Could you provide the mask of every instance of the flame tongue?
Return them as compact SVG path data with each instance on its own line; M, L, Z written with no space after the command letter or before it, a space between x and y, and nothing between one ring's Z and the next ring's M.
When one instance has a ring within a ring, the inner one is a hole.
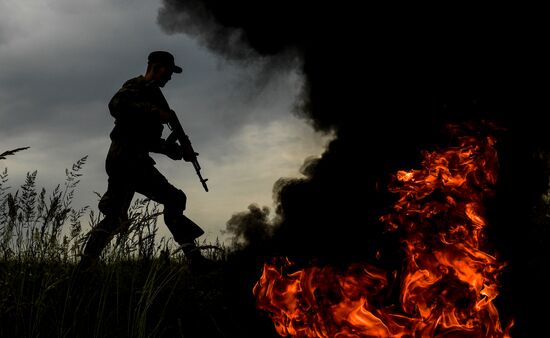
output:
M337 271L334 267L328 266L321 268L313 266L291 273L286 272L292 268L292 263L286 259L282 259L270 264L265 264L263 273L253 290L257 300L258 307L270 313L275 324L276 330L281 336L308 337L346 337L358 328L367 328L373 332L380 332L381 336L388 335L388 328L380 318L371 312L371 303L377 304L376 296L387 286L386 273L374 267L360 264L349 265L345 271Z
M497 296L496 288L497 276L505 264L497 262L496 258L483 251L483 231L486 224L483 214L482 200L491 192L490 187L495 183L498 163L493 139L489 137L480 140L473 137L464 137L459 147L424 154L423 169L407 172L399 172L395 180L390 186L390 190L399 194L399 199L394 207L395 212L381 218L392 229L403 231L407 261L402 285L401 298L402 311L419 316L424 324L436 322L440 329L477 332L482 336L503 336L498 317L498 313L491 301Z
M329 266L321 267L311 266L291 272L295 267L286 257L265 264L262 276L253 289L258 308L269 313L280 336L310 337L508 337L512 323L504 331L501 326L497 309L492 302L498 294L497 289L498 276L505 265L483 250L485 245L484 230L486 224L482 202L492 191L491 187L496 181L498 162L493 137L459 137L459 146L432 152L424 152L421 170L398 171L389 187L390 191L399 194L392 213L380 217L390 231L397 231L402 237L406 257L403 271L400 276L366 264L353 264L342 270ZM390 281L398 280L401 284L399 304L390 303Z

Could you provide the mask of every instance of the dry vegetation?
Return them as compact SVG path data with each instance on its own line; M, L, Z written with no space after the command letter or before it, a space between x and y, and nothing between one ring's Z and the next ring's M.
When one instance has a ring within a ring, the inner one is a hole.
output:
M66 170L66 180L50 192L36 187L37 171L26 174L25 182L17 190L9 187L7 168L0 172L0 324L0 337L252 337L249 314L253 312L248 292L249 286L243 283L237 268L227 272L241 258L230 258L231 251L217 243L202 243L206 255L220 262L219 270L201 274L190 273L186 260L170 238L157 238L157 219L161 212L158 204L146 199L136 199L128 213L132 222L128 231L117 235L102 254L101 262L95 274L84 280L74 278L75 267L89 231L103 216L88 206L76 208L72 204L87 157L83 157ZM0 159L4 158L26 148L1 153Z

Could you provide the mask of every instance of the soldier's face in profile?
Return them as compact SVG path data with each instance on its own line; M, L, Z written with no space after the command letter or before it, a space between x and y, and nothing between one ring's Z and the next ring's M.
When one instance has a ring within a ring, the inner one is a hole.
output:
M167 67L161 67L157 70L156 74L155 79L160 87L164 87L165 84L170 80L171 80L172 73L173 73L171 69Z

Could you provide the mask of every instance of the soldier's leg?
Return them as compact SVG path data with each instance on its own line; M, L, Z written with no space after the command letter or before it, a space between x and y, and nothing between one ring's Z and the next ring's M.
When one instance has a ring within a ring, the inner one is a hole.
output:
M182 246L182 248L188 257L192 259L197 259L202 258L200 251L195 244L195 239L204 234L204 231L196 224L183 214L186 207L187 198L184 192L170 184L164 176L155 168L151 166L147 180L143 180L136 187L136 191L159 203L164 204L164 221L173 236L175 241Z
M105 216L92 230L86 243L81 260L80 267L85 268L95 264L105 247L115 234L128 227L128 221L127 212L134 194L131 186L123 181L111 178L109 178L108 188L106 193L102 197L99 203L99 209Z

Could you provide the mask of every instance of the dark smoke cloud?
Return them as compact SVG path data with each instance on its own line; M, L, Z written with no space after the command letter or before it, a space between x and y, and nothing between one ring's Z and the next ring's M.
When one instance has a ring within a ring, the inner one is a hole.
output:
M233 17L245 12L245 6L222 2L177 1L167 0L159 11L158 18L161 27L167 34L185 33L199 38L199 43L230 61L247 66L253 65L259 71L253 84L256 90L264 88L272 77L276 76L281 72L285 72L298 67L300 62L296 49L281 43L279 47L274 49L271 42L263 43L263 36L251 34L237 25L233 25L229 22L225 25L220 24L218 20ZM219 17L218 12L225 12L224 18ZM238 18L235 22L242 20Z
M233 235L233 245L237 247L244 245L246 246L250 246L262 244L270 238L272 234L273 228L269 218L270 212L269 208L265 207L261 208L256 204L250 204L247 211L234 214L227 222L227 231Z
M488 203L488 213L495 249L509 264L509 272L503 278L503 294L498 300L504 303L504 315L520 316L516 323L518 332L535 334L537 328L532 319L530 328L526 318L542 319L542 315L520 296L526 289L544 289L549 280L539 272L548 262L548 237L540 238L549 222L533 216L547 214L547 209L540 209L540 197L548 188L548 168L545 163L550 147L546 119L549 109L547 52L544 45L546 26L533 9L494 7L487 10L480 7L458 8L375 8L349 2L327 3L308 1L191 1L165 0L159 15L159 23L166 31L193 34L213 51L227 58L247 62L259 58L278 58L290 50L299 55L306 83L297 104L301 115L309 119L317 130L335 130L336 136L319 160L307 162L304 167L305 179L279 181L275 186L278 223L269 245L272 254L285 254L299 260L315 259L324 262L345 262L355 260L372 260L379 251L381 259L376 264L399 269L400 255L399 242L385 234L377 217L387 211L393 198L385 190L389 175L399 169L410 169L419 166L420 151L448 145L448 137L443 131L446 124L489 120L507 130L499 135L498 148L501 168L496 197ZM518 308L531 309L519 314Z
M257 56L256 51L247 44L242 30L236 27L225 27L219 24L213 15L208 9L205 4L199 2L165 1L164 7L160 9L158 19L164 31L170 34L184 32L193 36L198 36L201 38L200 42L210 49L231 59L240 60L247 60Z
M285 0L271 4L251 1L190 1L166 0L160 10L158 19L163 29L169 32L183 32L193 35L199 36L204 44L214 51L232 59L246 59L258 56L272 56L302 44L299 36L303 29L297 29L301 24L305 24L305 9L302 2L293 2Z

